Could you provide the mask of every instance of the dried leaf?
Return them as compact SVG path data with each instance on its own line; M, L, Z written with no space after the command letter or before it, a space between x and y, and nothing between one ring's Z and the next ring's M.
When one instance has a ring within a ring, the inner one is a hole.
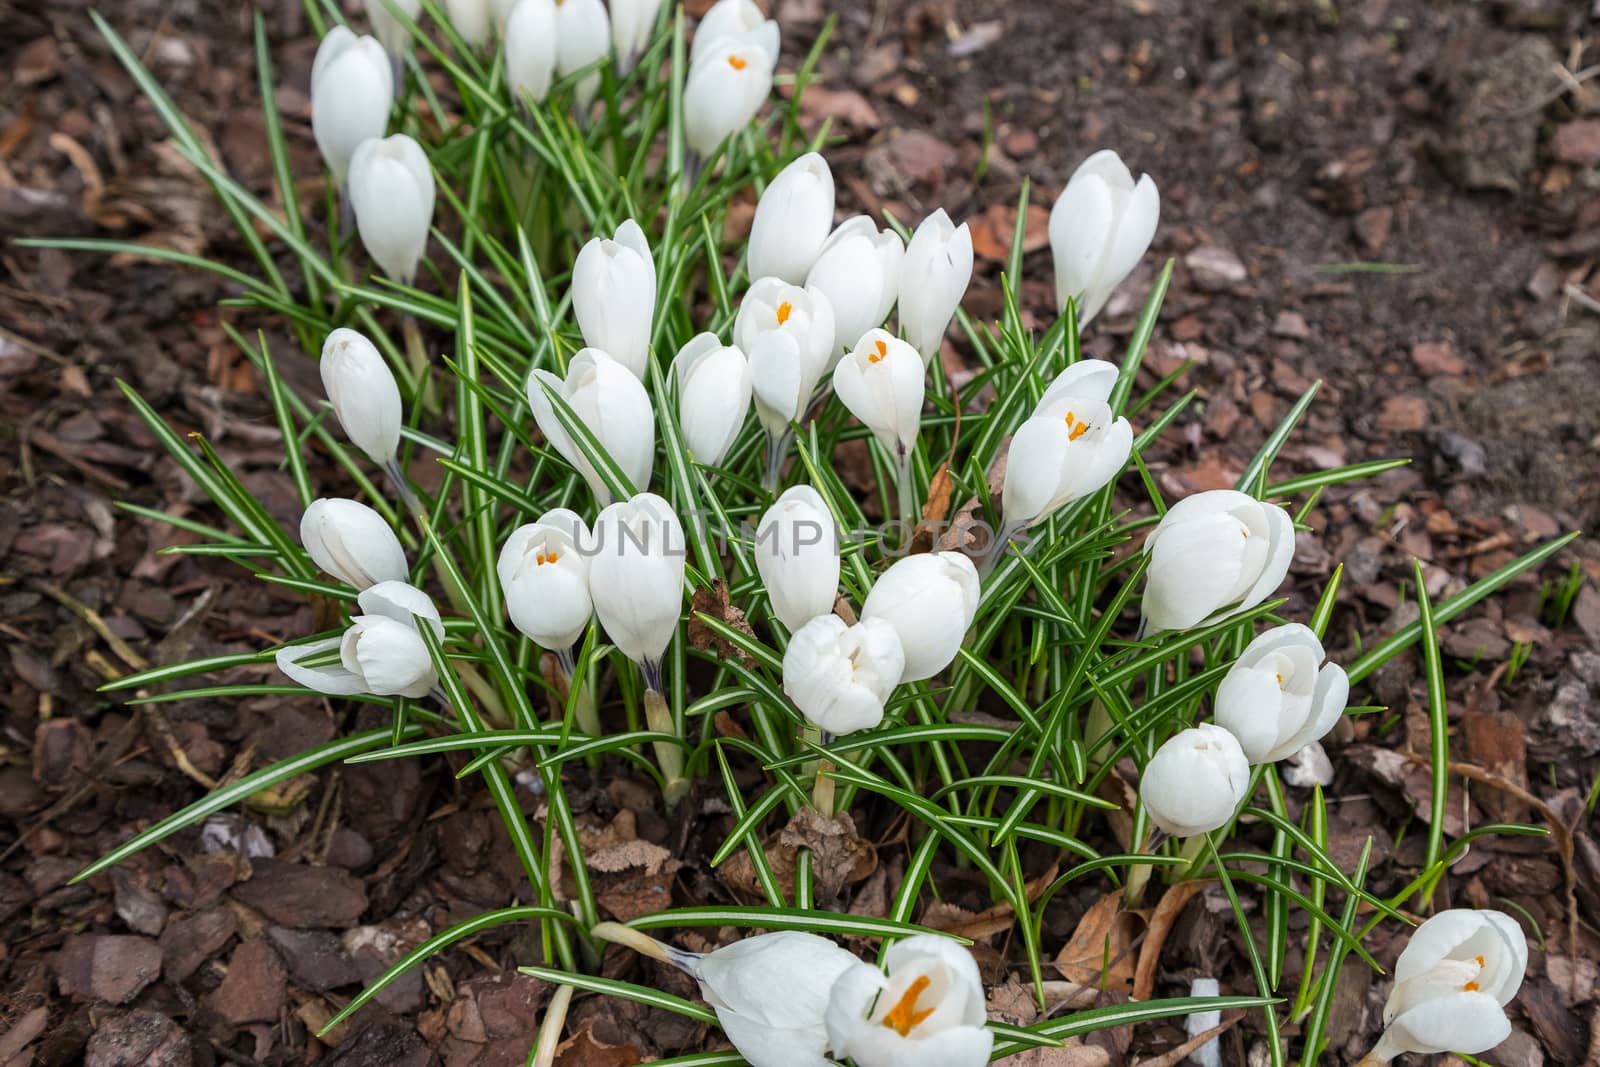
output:
M687 632L691 647L699 651L715 651L719 657L735 659L743 665L749 665L752 661L743 650L729 642L700 619L700 614L715 618L732 628L755 639L755 634L741 609L731 605L727 584L719 578L711 588L700 587L695 590Z
M1135 968L1132 947L1144 920L1136 913L1121 910L1121 893L1111 893L1102 897L1081 919L1072 937L1057 955L1054 963L1059 973L1068 980L1109 990L1126 993L1133 988Z
M1196 881L1183 881L1170 886L1149 916L1147 934L1139 953L1133 989L1133 1000L1148 1000L1152 995L1160 952L1169 933L1188 902L1204 887L1204 883Z

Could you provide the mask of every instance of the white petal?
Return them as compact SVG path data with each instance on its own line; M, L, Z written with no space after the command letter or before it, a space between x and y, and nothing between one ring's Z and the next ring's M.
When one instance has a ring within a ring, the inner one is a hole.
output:
M339 648L342 638L334 637L303 644L283 646L276 650L275 658L278 669L296 683L323 694L333 696L348 696L367 693L366 683L362 676L346 669L340 664L316 668L302 667L297 661Z

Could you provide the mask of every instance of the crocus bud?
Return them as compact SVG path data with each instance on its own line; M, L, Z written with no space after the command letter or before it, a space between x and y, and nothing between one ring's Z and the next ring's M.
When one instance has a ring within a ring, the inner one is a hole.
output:
M650 249L643 231L633 219L627 219L617 230L614 239L592 238L579 253L572 272L572 305L586 344L603 351L643 380L648 359L656 294L656 274Z
M414 22L419 18L421 10L421 0L364 0L364 6L374 34L387 52L396 61L395 66L399 68L399 61L409 46L409 31L397 16L396 12L402 13Z
M709 156L725 138L746 126L757 113L771 91L774 57L753 37L724 37L692 64L685 85L683 102L685 139L690 148L701 156Z
M1064 312L1068 299L1077 299L1079 326L1090 322L1106 304L1115 288L1130 274L1151 243L1159 220L1159 196L1154 182L1144 174L1136 184L1129 170L1114 150L1102 150L1093 154L1078 167L1051 210L1049 226L1059 308Z
M1050 386L1032 416L1016 431L1009 449L1002 498L1002 510L1007 527L1021 529L1039 521L1066 504L1097 491L1113 479L1127 463L1134 437L1127 419L1113 416L1107 401L1119 375L1116 366L1100 360L1084 360L1067 367Z
M831 614L837 596L840 567L840 553L836 524L820 495L810 485L797 485L783 492L763 515L758 526L754 545L757 569L765 587L774 614L791 633L818 616Z
M520 100L525 96L541 104L547 97L557 63L556 8L555 0L518 0L507 15L503 33L506 76L513 95Z
M361 591L382 581L406 579L408 572L406 557L397 537L383 517L366 505L345 498L322 498L312 502L303 513L300 528L301 542L321 570Z
M536 423L550 444L585 478L599 502L611 502L611 493L576 441L567 433L545 391L546 384L560 394L638 491L648 485L653 467L655 424L652 404L640 380L602 350L585 347L571 359L565 381L545 369L534 369L526 391Z
M851 1058L859 1067L982 1067L989 1062L994 1034L986 1028L985 994L977 966L970 952L949 938L920 933L895 943L883 954L885 971L857 961L833 984L825 1017L832 1054L837 1059Z
M878 726L883 717L885 704L904 670L904 652L894 627L880 619L868 619L850 626L835 614L815 616L794 632L783 657L783 689L810 723L829 734L841 735Z
M347 437L376 464L383 467L396 459L403 413L399 388L387 363L368 339L357 331L341 327L334 330L327 336L321 351L319 367L324 388L336 416Z
M1503 1008L1519 991L1527 965L1527 941L1518 923L1509 915L1493 910L1453 909L1439 912L1416 929L1395 965L1395 984L1384 1007L1385 1032L1364 1063L1386 1063L1403 1052L1428 1053L1456 1052L1474 1055L1487 1052L1506 1039L1512 1030Z
M1179 732L1162 745L1146 766L1139 787L1140 798L1153 824L1174 836L1186 837L1217 830L1232 818L1244 798L1249 784L1249 765L1235 737L1222 727L1207 723Z
M626 75L632 70L639 56L644 50L655 27L661 0L611 0L610 17L613 46L620 74Z
M666 500L652 493L642 493L610 505L599 514L594 531L595 553L590 561L590 590L599 619L612 643L639 665L658 665L672 638L682 612L686 544L679 520Z
M901 331L927 364L937 355L945 333L968 287L973 269L973 250L969 226L964 222L957 228L942 207L929 215L916 229L906 247L899 285L898 315Z
M610 27L607 12L600 0L561 0L556 6L556 74L564 78L605 58L610 48ZM596 70L579 80L576 89L576 105L580 118L587 115L600 83L600 73Z
M504 544L496 567L510 619L517 629L540 646L560 653L570 649L587 627L593 608L589 585L590 560L583 550L593 544L586 525L578 514L566 509L553 509L534 522L517 528Z
M874 329L865 334L852 352L839 362L833 373L833 385L836 394L850 413L873 433L886 450L900 458L908 456L918 433L924 394L926 369L916 350L911 345L881 329Z
M833 310L835 330L833 346L829 354L830 366L869 330L882 324L895 304L905 249L898 235L888 230L880 231L866 215L857 215L845 221L829 236L807 277L806 288L816 288L826 296Z
M718 466L737 436L748 414L752 392L752 379L748 361L737 347L723 346L715 333L698 334L680 350L674 361L679 390L679 424L690 453L697 462L710 466Z
M352 158L349 183L350 196L363 246L389 277L410 286L426 245L435 203L435 183L426 154L415 140L402 133L383 139L371 139L360 144Z
M947 551L909 556L893 564L876 581L863 605L861 619L883 619L895 627L905 652L905 670L901 681L925 680L945 669L955 658L966 633L975 618L979 596L979 579L972 561L962 553Z
M336 25L323 37L314 60L311 77L312 123L314 138L328 168L341 188L345 185L352 157L361 142L384 135L393 98L393 80L390 61L381 44L371 36L358 37L346 27Z
M1231 667L1218 689L1214 705L1214 721L1234 734L1251 765L1276 762L1323 738L1335 725L1346 706L1350 686L1344 668L1334 664L1321 665L1325 655L1321 643L1310 628L1296 623L1269 629L1254 639Z
M445 0L445 7L450 23L467 44L474 48L482 48L489 40L494 14L489 0Z
M1233 490L1210 490L1191 495L1170 508L1145 542L1144 551L1151 556L1142 606L1145 633L1187 629L1214 623L1257 605L1277 588L1287 573L1295 548L1294 524L1284 509Z
M753 352L760 334L778 330L792 337L808 369L801 374L812 377L813 385L828 367L836 330L832 306L827 297L818 290L790 284L777 277L762 277L752 284L741 301L735 320L734 333L735 344L748 355Z
M753 220L747 248L747 267L750 278L775 277L794 285L802 285L832 228L835 199L834 180L826 160L818 153L812 152L801 156L785 167L761 194Z
M293 681L326 695L348 696L357 694L423 696L432 690L438 679L415 621L420 617L438 638L443 639L444 628L436 607L425 593L402 581L383 581L364 590L357 599L362 612L341 637L279 648L276 654L278 668ZM339 663L308 667L303 660L339 649Z
M759 7L751 0L718 0L699 21L696 27L690 53L691 65L708 53L719 40L730 37L745 38L757 43L768 53L774 66L779 56L780 30L777 22L766 18Z

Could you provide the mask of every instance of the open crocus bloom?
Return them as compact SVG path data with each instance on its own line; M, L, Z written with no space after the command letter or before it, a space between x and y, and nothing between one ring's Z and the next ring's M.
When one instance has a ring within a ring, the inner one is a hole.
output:
M1142 604L1145 634L1213 624L1257 605L1276 589L1286 575L1294 553L1296 533L1285 509L1234 490L1210 490L1191 495L1173 506L1147 538L1144 551L1152 557Z
M872 432L885 449L903 461L918 435L924 397L926 368L914 347L881 329L873 329L863 336L852 352L842 359L834 370L833 379L835 393L852 415Z
M768 50L759 32L737 36L721 37L691 64L683 95L685 140L691 149L703 157L709 156L725 138L746 126L756 114L771 91L775 58Z
M579 547L591 542L586 524L574 511L556 508L542 515L538 521L516 528L501 550L497 567L509 617L517 629L542 647L562 654L574 644L587 625L593 609L589 588L590 560Z
M1452 1051L1475 1055L1490 1050L1508 1037L1511 1029L1503 1008L1518 993L1527 965L1527 941L1516 921L1504 913L1490 910L1453 909L1436 914L1417 929L1395 965L1395 983L1384 1008L1385 1032L1366 1061L1385 1063L1404 1052L1433 1053Z
M1254 639L1231 668L1218 688L1214 709L1215 722L1235 735L1250 764L1271 763L1288 757L1330 732L1345 708L1350 686L1344 670L1336 664L1322 665L1324 649L1314 633L1302 624L1291 624L1270 629Z
M1051 384L1032 415L1015 433L1008 454L1002 501L1003 518L1008 530L1027 528L1070 502L1101 489L1126 466L1134 437L1127 419L1113 416L1108 402L1119 373L1115 365L1099 360L1083 360L1067 368Z
M779 56L780 28L775 20L767 19L753 0L719 0L702 17L696 26L690 52L691 67L713 50L721 40L732 37L748 39L758 44L770 58L770 62L775 65Z
M1069 298L1077 299L1079 325L1085 325L1100 312L1119 283L1133 270L1153 239L1159 218L1159 195L1153 181L1145 174L1135 183L1130 171L1114 150L1102 150L1092 155L1077 168L1050 213L1049 232L1056 274L1058 305L1064 311Z
M565 380L542 368L533 371L527 386L528 400L537 425L554 448L585 478L600 503L610 502L612 494L598 472L561 421L546 392L546 386L561 396L638 491L647 487L653 467L655 425L653 405L639 378L602 350L587 348L580 350L570 362Z
M836 615L829 614L815 617L794 633L783 658L783 688L809 722L830 734L844 734L877 726L883 718L884 705L904 670L904 654L895 627L879 619L867 619L851 627Z
M933 935L914 935L891 946L883 956L887 974L865 963L855 963L834 983L825 1018L833 1055L852 1058L859 1067L980 1067L989 1061L994 1036L986 1027L985 997L977 966L970 953L949 939Z
M735 320L734 335L735 345L748 355L752 353L761 335L770 332L781 332L792 339L804 364L803 376L808 376L814 385L827 367L835 331L835 322L831 303L819 290L792 285L776 277L763 277L754 282L743 297Z
M1140 798L1153 824L1179 838L1215 831L1232 819L1249 786L1249 765L1237 741L1227 729L1208 723L1180 732L1163 744L1145 767L1139 786Z

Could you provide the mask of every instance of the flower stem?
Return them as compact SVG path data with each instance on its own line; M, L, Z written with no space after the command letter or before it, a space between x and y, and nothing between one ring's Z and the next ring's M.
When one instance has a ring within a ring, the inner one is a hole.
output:
M793 439L792 432L787 430L777 434L769 430L767 436L766 463L761 486L770 493L775 493L780 481L783 462Z
M664 777L663 798L668 811L674 809L687 793L691 783L683 776L684 758L682 749L677 742L654 742L655 757ZM652 731L676 736L677 732L672 713L660 688L660 666L648 663L641 665L647 680L644 704L647 726Z
M416 318L407 312L402 319L402 331L408 364L412 372L415 384L414 402L420 404L425 412L435 413L436 401L432 394L430 370L426 348Z
M897 493L899 514L908 534L917 525L921 518L920 511L916 498L914 473L914 457L911 451L902 445L897 445Z
M830 772L835 768L831 761L825 759L817 762L812 794L813 807L825 818L833 818L834 812L836 784Z
M539 1030L535 1053L532 1061L535 1067L552 1067L575 987L568 985L560 985L552 996Z
M569 688L578 687L578 693L574 709L574 719L579 730L591 737L599 737L602 729L592 690L587 683L587 678L581 678L577 675L576 664L572 648L557 650L556 656Z
M1023 527L1019 524L1008 523L1002 520L1000 529L996 532L977 563L977 569L980 579L988 577L1002 557L1011 540Z

